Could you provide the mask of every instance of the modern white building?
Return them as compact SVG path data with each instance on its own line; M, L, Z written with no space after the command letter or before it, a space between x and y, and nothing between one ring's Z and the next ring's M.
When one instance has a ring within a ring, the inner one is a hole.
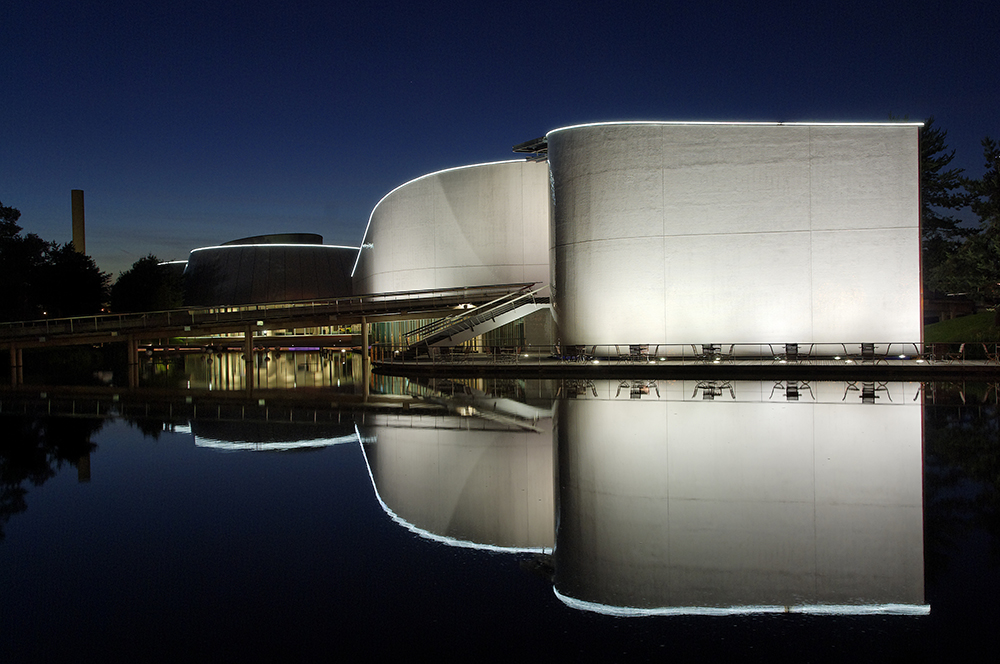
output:
M549 282L548 170L546 164L522 160L513 160L455 168L429 174L401 185L382 198L372 211L353 273L354 292L358 294L512 283Z
M574 344L624 343L917 341L921 340L918 124L753 124L621 123L578 126L554 130L547 135L552 187L551 230L555 304L562 341Z
M364 293L523 282L551 285L559 338L563 344L637 344L911 342L921 341L918 123L738 123L632 122L580 125L552 130L537 144L544 159L481 164L429 174L397 187L374 208L353 270L354 293Z

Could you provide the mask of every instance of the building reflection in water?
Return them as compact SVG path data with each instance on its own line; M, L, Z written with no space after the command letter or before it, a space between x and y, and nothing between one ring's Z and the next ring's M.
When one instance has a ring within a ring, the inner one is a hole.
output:
M259 388L270 389L291 389L299 387L350 388L352 392L360 374L360 356L354 353L329 350L271 350L254 352L254 385ZM186 377L188 388L216 390L243 390L247 388L245 364L241 353L229 352L187 354L183 358L183 371Z
M407 414L377 414L368 416L358 432L376 494L385 511L403 526L424 537L452 545L507 551L550 552L554 543L553 462L551 412L505 398L471 397L453 401L452 413L446 416Z
M366 413L352 435L349 423L277 430L248 423L246 431L203 423L191 426L198 445L232 449L277 450L360 442L378 501L394 520L419 535L446 544L502 551L541 553L553 565L554 593L570 607L618 615L755 613L764 612L927 614L924 591L922 476L922 392L918 383L765 381L562 380L552 409L472 389L441 391L439 386L423 386L420 400L448 408L448 415L422 413L417 401L407 411Z
M376 415L358 430L376 491L385 510L403 525L427 537L454 544L508 550L546 551L554 544L554 593L571 607L619 615L773 612L924 614L922 486L922 401L919 384L701 381L584 381L563 381L554 410L554 427L545 416L535 420L533 429L503 419L503 400L456 401L453 416ZM559 468L552 467L554 445Z
M583 390L576 386L557 404L558 494L559 510L554 582L557 595L570 606L613 614L725 613L784 611L831 613L924 613L923 560L921 398L919 384L683 381L659 381L656 389L621 389L621 381L594 381Z

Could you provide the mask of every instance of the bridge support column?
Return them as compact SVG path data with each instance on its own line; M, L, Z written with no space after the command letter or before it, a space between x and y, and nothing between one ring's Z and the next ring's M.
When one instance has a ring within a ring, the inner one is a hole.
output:
M369 332L366 317L362 317L361 322L362 361L363 397L367 400L370 394L371 362L369 343Z
M137 388L139 384L138 341L133 335L128 335L127 342L128 384L130 388Z
M23 384L23 350L12 343L10 350L11 387L16 387Z
M253 326L247 325L244 332L244 352L245 384L247 392L252 392L255 387L255 376L253 352Z

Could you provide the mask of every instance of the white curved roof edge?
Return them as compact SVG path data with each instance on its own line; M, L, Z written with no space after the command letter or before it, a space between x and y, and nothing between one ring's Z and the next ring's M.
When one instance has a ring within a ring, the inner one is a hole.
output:
M358 254L354 265L352 269L351 276L353 278L369 231L374 214L381 203L398 190L406 186L423 179L448 172L471 168L512 163L523 163L526 161L523 159L511 159L465 165L447 168L427 173L398 185L383 196L372 209L362 239L361 245L358 249Z
M894 122L890 121L870 122L789 122L763 121L650 121L608 121L574 124L550 130L546 133L546 137L554 133L567 130L588 127L631 125L701 126L822 126L826 127L841 126L845 127L862 126L897 127L903 126L920 127L925 126L923 121L906 121Z
M201 247L191 250L191 253L209 249L225 249L255 247L289 247L310 248L333 249L343 249L356 250L360 247L340 245L314 244L282 243L264 243L260 244L235 244L217 245Z
M356 434L366 466L375 496L381 507L392 520L420 537L450 546L502 553L551 553L553 549L546 547L507 547L473 542L436 534L419 527L407 521L398 515L383 501L376 486L371 468L365 452L361 434L355 425Z
M687 606L646 608L613 606L573 598L562 594L553 586L553 592L558 599L571 608L607 615L623 617L686 615L724 616L769 613L791 613L817 615L930 615L930 605L897 603L844 605L807 604L786 606L782 605L747 605L723 607L709 607Z
M179 264L183 263L185 264L189 261L185 260L171 260L167 261L162 261L157 264L158 265L162 265Z

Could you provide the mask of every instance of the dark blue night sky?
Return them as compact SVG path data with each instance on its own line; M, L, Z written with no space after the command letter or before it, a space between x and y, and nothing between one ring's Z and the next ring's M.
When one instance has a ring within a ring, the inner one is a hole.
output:
M918 120L934 115L970 176L983 173L980 140L985 134L1000 138L1000 6L991 2L803 2L440 3L223 2L6 2L1 9L0 200L21 210L24 229L61 243L70 240L70 189L86 190L88 251L104 270L116 273L150 251L165 259L185 258L190 248L266 232L316 232L331 244L358 245L372 207L390 189L421 174L452 166L512 158L509 147L562 125L603 120L883 121L891 114Z

